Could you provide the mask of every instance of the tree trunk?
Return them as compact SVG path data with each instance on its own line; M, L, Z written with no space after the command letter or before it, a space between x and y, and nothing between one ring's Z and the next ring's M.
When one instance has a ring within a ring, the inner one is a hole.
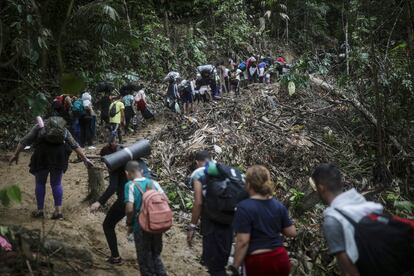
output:
M366 109L356 97L347 97L344 92L336 88L324 81L309 74L309 79L312 85L317 86L317 87L333 94L336 96L341 98L349 102L367 118L367 120L375 126L378 124L377 119L368 109ZM395 137L389 134L388 137L393 144L400 152L404 156L409 156L405 150Z
M90 201L88 202L93 202L97 201L105 187L104 174L104 169L99 167L89 167L88 170L88 195L85 200Z

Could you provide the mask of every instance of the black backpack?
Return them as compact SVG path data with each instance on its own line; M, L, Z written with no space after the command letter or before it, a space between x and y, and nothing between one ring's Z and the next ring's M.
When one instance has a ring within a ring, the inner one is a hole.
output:
M207 216L211 220L221 224L228 225L232 224L236 207L239 202L249 197L245 187L245 182L242 173L237 169L221 164L217 164L217 168L219 172L219 176L211 176L207 175L207 184L205 200L203 211Z
M354 235L359 254L356 264L361 275L365 276L400 275L414 275L414 240L413 231L410 225L397 220L388 215L370 214L364 217L357 223L345 213L341 210L335 209L347 219L353 226L355 230Z
M109 111L109 115L111 119L112 118L116 116L119 112L119 110L117 113L117 101L113 103Z

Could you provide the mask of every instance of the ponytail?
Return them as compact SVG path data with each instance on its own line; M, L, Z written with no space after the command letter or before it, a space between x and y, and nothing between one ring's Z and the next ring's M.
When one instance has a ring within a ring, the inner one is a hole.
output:
M267 168L264 167L264 166L257 165L250 167L247 171L246 178L246 182L249 188L256 192L257 193L263 196L270 196L273 194L274 190L274 185L271 179L270 173Z

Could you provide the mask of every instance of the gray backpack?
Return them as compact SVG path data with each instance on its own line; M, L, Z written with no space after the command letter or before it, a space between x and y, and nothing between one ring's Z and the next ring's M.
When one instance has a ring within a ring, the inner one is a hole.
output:
M45 126L41 129L40 134L41 138L42 138L47 142L55 144L63 144L68 134L68 130L66 128L66 122L62 117L56 116L52 116L45 122Z

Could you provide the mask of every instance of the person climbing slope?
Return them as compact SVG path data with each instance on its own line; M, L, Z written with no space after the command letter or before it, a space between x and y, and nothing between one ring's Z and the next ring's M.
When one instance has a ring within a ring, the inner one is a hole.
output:
M226 267L230 255L233 238L233 231L231 223L219 221L212 218L213 210L207 206L208 199L209 194L207 193L208 185L215 185L209 182L210 177L207 173L208 171L207 167L215 167L215 163L210 161L210 154L206 151L201 151L196 153L195 158L197 169L191 175L190 179L194 192L194 197L191 222L188 227L187 238L188 245L191 246L195 231L199 220L201 220L201 233L203 238L202 251L202 262L207 268L210 275L217 276L222 276L226 275ZM219 214L216 218L221 216Z
M87 158L79 145L74 139L70 133L66 128L66 122L62 117L52 116L44 122L39 118L37 123L31 130L18 144L13 156L9 159L9 164L18 163L20 152L27 146L33 145L34 149L29 165L30 171L35 177L35 193L37 205L37 210L32 212L32 217L37 218L44 218L44 201L46 190L46 183L48 175L50 175L50 180L54 201L55 209L51 219L63 219L62 208L63 191L62 182L62 177L68 167L68 160L72 150L76 152L86 166L93 166L92 162Z
M199 91L202 86L210 86L211 90L212 98L214 99L218 99L220 95L220 89L218 85L217 84L217 73L216 69L213 65L209 64L207 65L202 65L197 67L197 72L196 87L195 89Z
M187 80L183 80L180 84L179 89L180 92L181 90L181 97L183 104L184 110L184 114L188 114L193 112L193 92L191 84L191 82Z
M229 267L234 275L238 275L241 265L244 263L247 275L252 276L270 275L277 276L288 276L290 272L290 263L287 251L283 245L283 240L281 234L288 237L296 237L296 229L289 217L287 209L277 200L273 196L274 185L271 179L270 173L264 166L253 166L248 169L246 175L246 188L251 198L244 200L238 204L234 221L234 230L236 234L236 242L233 265Z
M166 99L166 106L171 110L174 112L178 112L177 106L178 108L178 101L180 98L178 90L178 83L180 78L180 74L177 72L172 71L168 73L166 77L164 79L165 82L168 82L167 92Z
M124 105L125 109L125 124L124 128L125 130L125 134L128 134L130 131L129 126L130 128L130 123L135 114L133 107L135 103L135 100L133 95L132 94L131 85L127 86L129 85L121 87L120 92L122 96L122 101Z
M140 111L143 118L147 120L150 119L154 118L154 115L148 107L148 104L146 98L145 89L143 85L141 85L139 90L135 96L135 102L137 110L139 110Z
M143 205L144 194L147 190L154 189L159 192L164 193L158 183L145 177L144 174L144 169L137 161L129 161L126 165L125 172L129 181L125 186L125 211L127 218L128 235L133 233L135 244L137 257L141 276L162 276L167 275L161 259L162 245L162 233L155 234L143 230L141 224L137 221L137 217L140 212Z
M128 180L125 173L124 166L120 167L122 168L109 173L109 184L107 188L98 200L91 205L90 208L91 212L97 211L100 207L105 205L112 196L113 194L117 193L117 198L108 211L102 225L108 246L111 252L111 256L107 260L108 263L113 264L122 264L123 261L119 253L116 234L115 230L116 226L125 216L124 190L124 186ZM101 149L100 156L105 156L122 149L122 146L118 145L114 136L110 136L109 143ZM143 160L139 159L138 161L144 169L143 175L150 178L150 172L147 166Z
M119 142L121 145L122 143L122 128L125 124L125 107L121 100L119 95L113 95L111 98L112 102L109 109L109 113L111 130L111 134L114 136L118 136Z
M325 163L316 167L310 179L310 184L318 193L323 202L329 206L324 212L323 230L328 246L329 253L335 256L343 275L355 276L360 275L378 276L395 275L414 275L414 249L413 245L414 221L384 214L382 204L368 201L353 188L344 192L344 186L341 173L335 165Z

